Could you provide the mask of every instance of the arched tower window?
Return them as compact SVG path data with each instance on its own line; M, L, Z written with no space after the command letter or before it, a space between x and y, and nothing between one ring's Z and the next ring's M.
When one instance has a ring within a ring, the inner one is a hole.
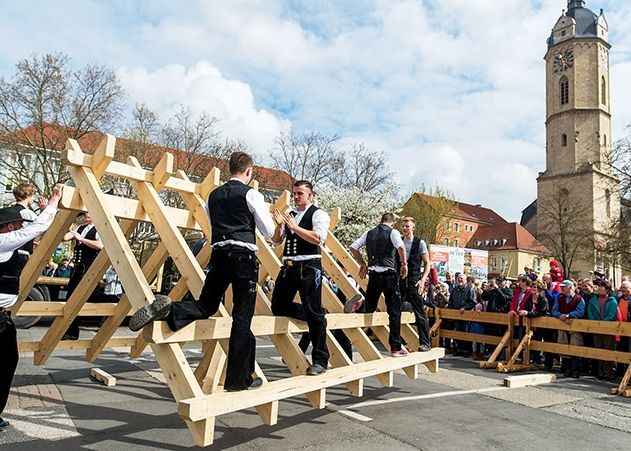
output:
M603 135L603 147L606 148L607 146L607 135L605 135L607 134Z
M567 136L566 134L562 134L561 137L561 143L562 147L563 147L567 146Z
M608 218L611 216L611 193L609 189L606 189L605 192L605 200L606 210L606 214Z
M567 77L563 76L560 80L559 84L560 90L560 101L561 105L565 105L569 103L569 81Z
M601 81L601 103L605 105L607 104L607 98L606 81L604 76L602 76Z

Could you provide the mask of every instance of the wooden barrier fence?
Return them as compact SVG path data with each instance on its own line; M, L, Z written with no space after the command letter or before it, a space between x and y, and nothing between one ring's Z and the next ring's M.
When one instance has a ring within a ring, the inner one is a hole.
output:
M270 383L257 363L255 372L265 383L258 390L233 393L222 392L230 327L231 291L226 292L225 304L213 318L197 322L173 333L160 322L154 323L135 336L114 336L124 318L137 309L154 301L155 297L150 287L168 256L172 258L182 276L168 296L177 302L189 291L196 298L200 295L205 277L203 269L210 259L211 247L207 243L195 257L184 240L182 230L197 230L210 240L211 230L204 203L210 192L220 185L220 172L215 167L201 184L192 182L183 171L174 171L174 157L166 152L153 170L147 170L132 156L124 163L113 160L115 138L107 134L93 155L84 153L75 140L69 139L61 160L67 167L75 187L65 187L58 214L21 273L19 299L12 309L13 315L41 315L54 317L53 323L40 341L19 343L20 350L33 352L35 365L44 365L55 349L86 349L86 360L94 361L106 346L129 346L131 357L137 356L150 345L196 445L204 446L213 443L215 416L254 406L263 423L271 425L277 423L279 400L303 394L314 408L324 408L327 387L343 384L352 396L362 396L364 378L375 376L382 386L392 387L394 371L402 369L409 378L417 378L419 364L423 364L433 372L438 371L438 361L445 353L440 347L427 352L411 352L407 357L395 358L383 354L367 336L363 328L368 326L387 351L389 330L383 297L378 304L380 312L370 315L343 315L343 305L327 283L322 287L323 305L328 312L327 341L332 369L319 376L304 376L309 362L292 334L307 331L304 323L272 315L269 295L258 285L252 329L255 335L268 335L292 376ZM81 211L89 211L104 247L66 302L25 302L48 260ZM322 254L323 269L349 299L359 291L348 278L347 270L365 290L367 281L358 278L359 267L333 233L328 233ZM159 243L141 268L126 239L141 222L151 222L160 238ZM126 293L116 304L85 303L110 264L114 266ZM106 320L93 338L74 341L61 341L62 336L74 319L83 315L106 316ZM257 231L258 260L260 264L259 283L270 277L275 280L281 268L280 247L273 249ZM135 198L124 198L103 193L98 181L104 175L130 183ZM362 361L353 363L331 333L335 329L343 329ZM195 368L190 365L181 346L192 341L202 342L202 357ZM418 335L411 325L413 315L404 315L401 334L413 350L419 346ZM176 193L187 207L177 208L164 205L162 195L165 190ZM286 210L289 205L289 192L285 191L271 208ZM332 230L340 219L340 210L331 213ZM257 190L258 184L253 180L252 187Z
M631 323L584 320L573 320L568 324L556 318L550 317L529 318L505 314L447 309L428 310L435 320L430 332L434 346L438 346L441 338L445 338L496 345L488 360L479 362L481 368L493 368L500 372L525 371L538 368L538 366L530 364L530 358L533 351L621 363L629 366L618 387L612 389L612 393L631 397L631 388L628 387L631 380L631 352L627 352L533 340L535 330L548 329L590 334L598 334L614 336L631 337ZM498 325L506 328L502 336L464 332L445 328L446 321L464 321ZM517 339L516 327L523 327L524 333L522 339ZM507 358L503 361L498 361L503 349Z

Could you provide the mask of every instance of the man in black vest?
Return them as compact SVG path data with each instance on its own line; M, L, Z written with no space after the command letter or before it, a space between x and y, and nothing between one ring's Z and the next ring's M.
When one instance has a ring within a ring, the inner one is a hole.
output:
M78 227L76 231L67 232L64 236L64 241L75 240L73 257L74 267L67 286L67 301L70 297L83 278L103 247L103 244L94 225L90 214L86 212L84 215L84 223ZM81 320L78 315L70 325L61 340L78 340L79 336L79 325Z
M383 292L385 298L390 327L389 343L392 357L403 357L409 354L402 344L400 333L401 307L401 299L399 287L399 276L403 279L407 278L408 266L404 244L399 232L394 228L395 218L393 213L389 212L383 215L378 226L366 232L349 247L353 256L360 265L359 275L362 279L369 275L364 306L366 313L372 313L376 311L379 298ZM366 246L368 258L368 265L364 260L359 249ZM397 264L395 256L397 253L401 262L399 274L397 272Z
M426 313L424 307L424 301L421 294L425 289L425 285L430 269L430 263L428 250L425 241L419 238L414 236L415 224L414 218L410 217L406 217L402 219L403 238L406 254L408 257L407 262L408 270L407 277L400 279L400 289L403 302L407 301L411 304L415 315L415 320L419 335L419 351L426 352L431 349L431 345L429 335L429 325ZM397 254L397 263L400 270L401 267L401 261Z
M285 238L285 245L283 253L283 265L276 281L271 301L273 314L277 316L287 316L308 322L312 345L312 363L307 370L306 375L319 375L327 370L329 354L326 344L326 320L321 300L322 280L322 271L320 246L325 240L330 224L330 217L325 211L313 205L313 187L310 181L300 180L293 184L293 197L295 209L289 213L274 212L274 217L278 225L271 241L279 245ZM300 295L301 304L293 303L297 291Z
M12 306L18 300L20 275L26 261L20 257L18 250L26 243L45 232L52 222L57 210L57 206L62 194L63 189L62 185L56 185L47 206L37 218L31 222L23 218L18 210L13 207L9 207L0 209L0 367L0 414L2 414L7 402L11 384L18 361L19 356L18 351L16 330L9 313L6 309ZM8 426L9 422L0 418L0 428ZM23 226L26 221L30 223Z
M207 207L212 228L211 244L213 249L204 285L199 300L185 300L173 303L166 296L158 295L153 303L138 310L131 318L129 324L130 329L136 331L153 321L165 319L172 331L179 330L197 319L206 319L217 312L228 286L232 285L233 298L232 323L227 360L227 368L224 388L229 391L253 389L261 386L263 380L254 376L256 343L255 338L250 329L255 307L259 264L256 255L257 250L255 231L257 227L268 239L274 233L275 225L262 194L246 185L251 181L254 167L251 156L243 152L235 152L230 157L229 168L231 177L229 181L212 192L208 198Z

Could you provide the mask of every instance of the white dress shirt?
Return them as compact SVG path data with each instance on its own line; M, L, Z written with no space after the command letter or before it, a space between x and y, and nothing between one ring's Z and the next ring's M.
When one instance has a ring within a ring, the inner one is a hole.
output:
M318 245L322 245L326 239L328 231L330 227L330 217L328 213L322 209L317 209L312 216L312 230L318 233L319 237L319 241ZM288 257L283 256L283 261L287 260L300 261L304 261L312 259L320 259L322 255L295 255ZM299 224L307 210L311 207L312 204L308 204L304 210L300 211L296 209L291 210L295 213L295 223ZM285 239L286 234L284 226L281 238L281 242Z
M391 242L396 249L404 247L404 243L401 236L400 232L396 229L392 229L390 236ZM369 231L365 231L354 243L352 243L350 247L356 250L360 249L366 245L367 235ZM374 272L379 272L379 273L393 270L393 268L380 266L369 266L367 270Z
M14 251L33 239L46 231L51 224L57 211L57 207L49 206L32 222L26 223L21 229L5 233L0 233L0 262L5 262L10 259ZM18 296L13 294L0 293L0 307L8 307L12 305L16 302Z
M263 195L258 191L254 189L250 189L246 194L246 201L249 211L253 214L256 226L261 233L267 238L271 238L275 231L275 223L270 213L269 208L265 202ZM258 247L254 244L236 240L225 240L213 244L213 247L217 246L234 245L244 247L253 251L258 251ZM243 181L235 177L234 177L229 180L235 180L243 183ZM210 222L212 228L212 218L208 217Z

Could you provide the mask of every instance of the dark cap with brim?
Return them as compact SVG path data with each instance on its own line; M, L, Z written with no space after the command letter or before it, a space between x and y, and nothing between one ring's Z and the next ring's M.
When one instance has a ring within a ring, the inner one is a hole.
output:
M26 219L21 216L19 209L14 206L10 206L12 207L7 207L0 209L0 226L9 223L20 221L32 222L32 220Z

